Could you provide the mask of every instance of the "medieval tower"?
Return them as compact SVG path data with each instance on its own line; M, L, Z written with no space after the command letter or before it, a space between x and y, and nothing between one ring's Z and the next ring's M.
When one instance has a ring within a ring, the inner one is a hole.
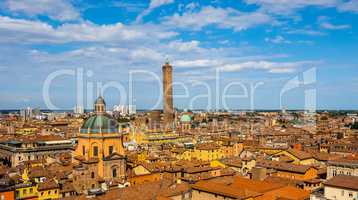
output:
M173 128L174 122L174 118L173 99L172 78L172 66L168 63L170 62L166 62L163 66L162 68L163 78L163 101L164 121L164 129L167 130L172 130Z

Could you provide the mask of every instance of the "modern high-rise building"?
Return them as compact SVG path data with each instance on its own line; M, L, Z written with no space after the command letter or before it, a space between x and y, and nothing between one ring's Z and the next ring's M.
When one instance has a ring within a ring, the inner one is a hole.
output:
M172 79L172 66L168 63L170 62L166 62L163 66L162 68L163 78L163 102L164 122L164 128L167 130L172 130L174 123L174 118L173 99Z
M28 121L29 120L33 117L33 113L32 108L28 107L25 109L20 110L20 115L24 121Z
M113 107L113 111L116 112L117 112L122 115L131 115L136 114L136 106L134 105L116 105Z
M81 106L75 106L74 109L74 113L77 114L84 114L84 108Z

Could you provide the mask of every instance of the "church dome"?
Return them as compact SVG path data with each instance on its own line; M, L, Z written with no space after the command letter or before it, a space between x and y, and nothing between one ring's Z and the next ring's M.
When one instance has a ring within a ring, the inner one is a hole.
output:
M86 120L81 128L81 133L117 133L118 131L118 124L115 120L108 116L104 115L95 115L90 117Z
M90 117L86 120L81 128L81 133L117 133L119 129L118 127L119 127L118 123L112 118L106 114L105 109L105 102L103 98L102 97L98 97L94 103L94 107L95 115L94 115Z
M191 122L191 116L187 114L185 114L181 116L180 121L180 122L184 123L187 122Z

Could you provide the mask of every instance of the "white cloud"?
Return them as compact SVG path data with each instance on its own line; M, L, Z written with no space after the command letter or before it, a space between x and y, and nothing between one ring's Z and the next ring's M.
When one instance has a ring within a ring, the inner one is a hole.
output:
M136 21L137 22L141 22L142 18L145 16L149 14L155 9L161 6L173 3L175 1L173 0L151 0L148 8L146 9L141 13L137 16Z
M345 12L349 12L358 13L358 0L244 0L248 4L254 4L260 6L260 9L266 12L272 13L278 15L288 15L295 14L299 10L311 6L323 8L328 8L335 7L338 11Z
M298 10L308 6L329 7L333 7L337 5L340 1L341 0L246 0L244 1L248 4L255 4L260 6L262 10L275 14L280 15L293 14Z
M166 57L157 51L150 48L139 48L132 51L131 52L131 56L132 60L141 60L139 61L148 60L157 61L159 62L164 60L165 58Z
M172 16L166 17L164 19L164 25L168 25L174 27L187 28L195 30L200 30L205 27L210 25L214 25L220 28L229 28L235 31L239 31L243 30L259 25L264 24L273 23L274 21L270 16L260 12L241 12L237 10L230 8L215 8L211 6L203 7L199 12L185 12L182 14L177 13Z
M358 13L358 1L356 0L350 0L350 1L342 3L342 4L338 6L338 10L344 12L351 12Z
M80 42L113 42L134 40L139 41L147 39L151 41L158 39L164 39L173 37L177 35L177 33L172 31L167 31L156 25L126 25L119 23L108 25L99 25L88 22L89 21L76 24L68 24L66 23L55 28L44 22L19 19L15 19L8 17L0 16L0 42L23 43L57 43Z
M332 30L348 29L351 28L351 25L345 24L338 25L332 24L333 23L329 22L329 18L325 16L321 16L319 17L318 18L318 22L320 26L321 27L325 29Z
M190 2L192 3L187 4L185 7L186 10L191 11L195 10L196 8L200 7L199 3L195 2Z
M261 61L249 61L247 62L237 63L231 64L227 64L221 67L222 70L228 72L240 71L245 69L249 69L264 70L269 72L270 73L288 73L295 72L298 68L306 66L310 66L316 62L309 61L293 62L281 62Z
M322 36L327 34L323 32L310 29L294 29L286 31L287 34L294 34L303 35L318 36Z
M306 40L289 40L284 37L280 35L275 36L277 37L269 38L270 37L265 38L266 43L267 42L270 42L276 44L292 44L296 43L297 44L301 44L312 45L313 43L312 41Z
M174 66L187 68L204 67L217 67L217 66L222 64L223 62L218 60L202 59L199 59L195 60L176 60L173 64Z
M288 44L292 43L291 41L287 40L282 36L279 35L273 38L265 38L266 43L267 42L270 42L276 44Z
M199 41L194 40L192 41L187 42L177 41L173 41L168 44L169 47L177 50L181 52L185 52L195 50L199 50Z
M80 17L80 13L71 5L70 1L60 0L33 0L29 1L25 0L24 1L14 0L6 0L5 6L10 12L27 14L25 15L32 17L40 15L45 15L52 19L62 21L76 20Z
M351 28L351 26L346 24L342 25L335 25L329 22L324 22L320 24L321 27L326 29L333 30L347 29Z

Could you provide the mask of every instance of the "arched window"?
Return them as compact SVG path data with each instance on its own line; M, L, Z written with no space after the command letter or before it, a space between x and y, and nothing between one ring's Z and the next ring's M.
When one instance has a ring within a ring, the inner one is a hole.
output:
M85 151L86 147L84 146L82 146L82 155L85 156Z
M112 170L112 176L113 178L117 177L117 170L118 169L114 168Z
M99 147L95 146L93 148L93 155L94 157L98 157L98 148Z
M94 172L91 172L91 177L92 179L96 177L95 176Z

